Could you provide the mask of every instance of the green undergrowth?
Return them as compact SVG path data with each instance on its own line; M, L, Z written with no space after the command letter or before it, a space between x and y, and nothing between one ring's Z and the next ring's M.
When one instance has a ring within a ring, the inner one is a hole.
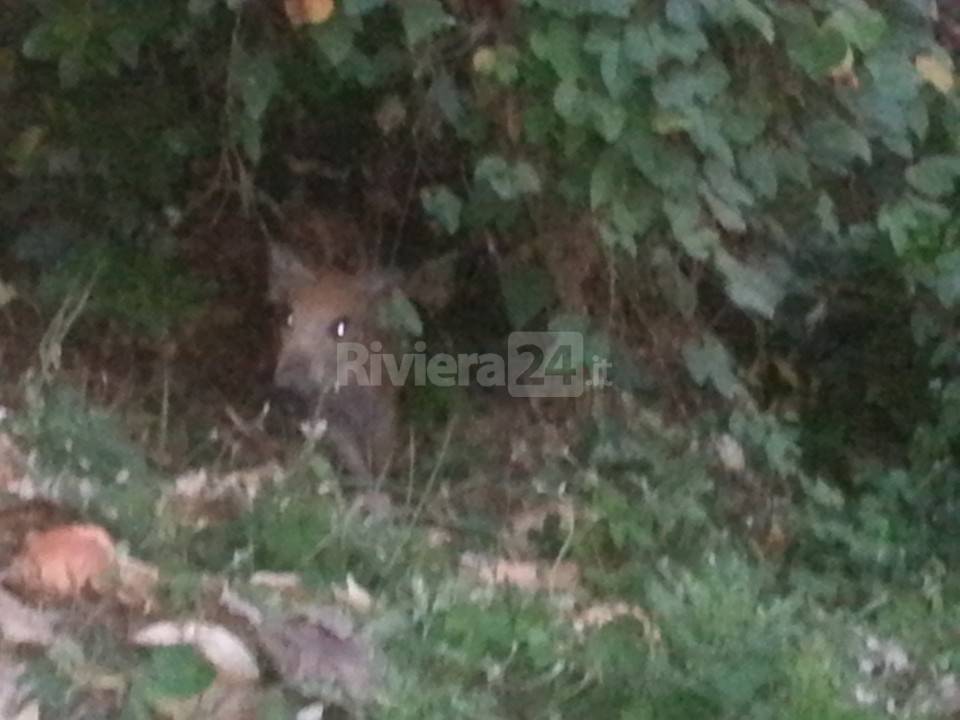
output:
M697 442L648 416L631 424L600 423L587 452L575 462L547 468L529 484L529 501L537 503L537 488L571 499L579 510L573 528L549 521L529 539L528 555L545 563L574 562L581 579L572 590L496 588L470 581L462 572L463 551L506 557L495 533L472 535L471 527L492 522L479 508L447 506L447 541L436 543L436 505L462 479L442 469L408 489L390 486L394 512L383 516L362 510L323 460L308 451L279 484L263 490L249 511L198 530L184 528L158 501L173 479L153 470L114 418L90 408L71 392L53 388L7 425L38 457L38 474L87 517L100 522L162 571L159 614L180 617L202 614L203 579L218 574L252 597L264 592L248 583L255 571L297 572L316 603L328 600L331 588L351 576L376 599L375 611L363 622L388 660L371 718L551 718L600 716L618 718L875 718L883 713L854 703L864 636L895 638L915 662L915 671L896 688L900 702L932 677L957 670L960 659L946 640L957 616L957 592L932 549L922 558L911 535L927 531L898 509L881 486L848 506L829 503L826 481L799 478L791 506L791 548L782 558L764 557L742 534L718 521L719 497L730 489L706 442ZM84 632L64 639L33 665L36 691L46 705L68 718L89 699L90 688L78 684L76 668L95 666L125 678L124 717L144 717L151 693L184 693L209 681L204 664L131 649L112 630L93 621ZM732 425L765 443L766 460L747 449L759 469L773 458L789 469L781 438L757 431L757 422ZM629 611L598 626L579 627L576 620L617 605ZM297 700L276 694L262 717L284 717ZM883 512L898 531L877 537L872 516Z

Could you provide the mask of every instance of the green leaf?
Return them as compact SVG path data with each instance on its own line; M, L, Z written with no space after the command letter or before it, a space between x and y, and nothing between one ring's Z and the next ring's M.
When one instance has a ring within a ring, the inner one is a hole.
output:
M21 45L21 50L25 58L32 60L53 60L63 51L65 44L58 32L55 20L45 19L38 23L28 32Z
M503 157L496 155L490 155L483 158L478 162L475 172L475 180L486 182L500 198L508 200L517 197L513 181L513 174L509 164Z
M437 69L427 95L446 120L455 128L459 128L466 116L464 104L459 91L452 76L442 65Z
M475 172L475 180L487 183L498 197L504 200L513 200L523 195L540 193L541 185L539 176L531 164L521 160L512 167L502 156L492 155L487 155L478 162Z
M446 13L441 2L437 0L405 0L400 4L402 16L402 22L408 46L413 47L430 38L455 24L454 19Z
M624 30L623 51L626 60L639 66L644 73L650 75L655 74L659 66L661 59L660 49L646 26L639 23L632 23Z
M145 679L147 694L156 699L166 699L187 698L198 694L210 686L216 675L214 669L189 646L185 645L167 647L159 647L152 650L148 664L145 670Z
M869 141L860 129L856 128L837 116L833 115L813 122L807 129L804 137L810 148L810 154L823 165L839 169L846 169L857 157L869 165L872 161L872 152Z
M666 16L669 22L678 27L685 29L697 28L700 24L702 13L700 5L696 0L667 0L666 9Z
M421 189L421 199L425 212L440 224L449 235L457 232L460 226L463 201L445 185L432 187Z
M810 170L810 164L806 157L801 153L785 146L777 146L773 152L774 161L780 176L788 178L806 188L811 187Z
M791 31L787 36L788 56L792 61L812 78L819 79L825 76L844 61L848 51L848 43L840 32L832 28L818 28L814 27Z
M883 15L869 6L862 0L845 0L844 5L832 12L823 27L837 30L848 42L864 52L869 52L879 45L888 31L888 25Z
M745 22L759 32L768 44L772 44L775 36L773 21L769 14L762 10L751 0L733 0L732 4L736 15Z
M531 36L531 47L536 57L550 64L561 80L566 81L577 80L583 73L583 60L582 55L583 37L574 24L567 21L555 18L550 23L545 31L535 31Z
M839 221L836 215L836 208L834 202L826 192L821 192L816 207L816 215L820 221L821 227L825 232L832 236L839 236L840 228Z
M766 199L772 199L776 197L778 190L778 179L776 166L773 153L767 143L761 143L742 150L738 157L741 174L753 188L759 197Z
M330 20L319 25L311 26L310 34L316 46L327 60L336 67L345 62L353 50L355 34L353 23L345 16L336 16Z
M906 180L917 191L932 197L941 198L953 193L957 180L960 175L960 156L954 155L938 155L926 157L906 170Z
M623 97L630 88L634 79L624 56L623 44L619 40L611 39L609 44L604 47L601 56L601 76L605 86L612 98L617 99Z
M716 267L724 277L727 294L731 301L744 310L756 313L767 319L772 319L786 290L783 282L760 269L743 263L725 251L721 250L715 254Z
M507 314L512 327L516 330L524 328L536 316L555 302L556 294L552 278L545 269L528 266L519 266L502 271L500 275L501 286Z
M554 108L559 116L568 123L572 125L582 125L586 120L590 111L590 107L583 92L578 87L576 81L562 81L557 87L554 94Z
M685 65L691 65L710 47L709 42L701 30L693 28L678 30L655 23L650 30L651 38L663 56L676 60Z
M727 203L734 205L752 206L754 202L753 196L749 189L734 176L731 167L714 159L708 159L704 165L704 174L714 192Z
M613 251L620 250L625 251L632 259L637 256L637 247L636 242L633 236L605 222L600 222L598 225L600 240L604 243L606 247Z
M718 196L706 183L701 183L700 193L714 217L723 228L729 232L740 235L746 231L747 225L740 211L735 205L729 204Z
M621 135L626 124L627 116L626 109L614 101L606 98L598 97L592 103L594 126L601 136L609 143L615 142Z
M682 144L668 142L643 129L636 129L628 136L630 152L635 165L654 186L667 192L676 193L691 193L695 190L698 171L697 163L689 149Z
M693 380L702 387L709 383L725 398L731 399L736 395L740 385L735 372L735 364L732 356L716 336L708 332L699 340L690 340L684 346L682 352L686 366Z
M666 108L686 109L698 102L706 104L710 102L726 89L730 81L730 76L724 64L713 56L708 56L693 69L677 68L654 81L653 89L654 97L660 106Z
M128 25L124 25L111 32L108 36L108 41L111 47L116 54L129 68L134 69L138 66L140 48L143 41L143 36L134 28Z
M247 115L255 121L260 120L280 86L280 77L271 53L263 50L252 56L241 50L235 53L232 70L232 78L238 91Z
M418 311L408 297L399 289L394 289L384 308L386 326L408 336L419 337L423 335L423 324Z
M732 149L724 132L722 119L713 112L695 107L689 109L684 113L687 119L686 130L697 147L707 156L712 156L727 166L733 166L735 162Z
M542 187L539 176L534 167L528 162L524 160L519 160L513 168L515 191L520 195L537 194L541 191Z
M673 198L665 198L663 202L663 209L669 222L674 239L685 251L691 258L702 261L707 259L710 255L719 245L719 236L714 229L704 226L702 219L702 208L696 195Z

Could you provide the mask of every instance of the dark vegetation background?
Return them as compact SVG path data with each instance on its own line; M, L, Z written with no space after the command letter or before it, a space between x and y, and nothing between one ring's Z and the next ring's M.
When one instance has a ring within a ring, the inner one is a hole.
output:
M574 403L508 403L477 393L410 392L405 410L422 454L411 488L447 488L467 546L495 538L497 524L536 495L572 496L591 517L570 537L540 537L543 557L571 556L586 566L586 586L657 610L666 656L602 636L551 674L539 611L511 606L474 618L467 606L444 610L447 625L423 644L455 647L462 664L441 678L429 672L428 652L409 640L410 676L391 717L450 717L450 687L464 688L472 717L691 717L861 717L839 669L857 642L823 624L823 613L850 629L863 623L911 637L921 656L898 696L902 708L955 666L960 410L958 367L960 109L954 64L960 39L960 10L949 0L339 0L287 1L30 0L0 6L0 401L23 419L18 430L53 467L98 476L119 510L109 521L137 547L160 554L164 542L138 521L154 487L192 466L232 469L289 451L291 436L246 425L267 400L274 353L274 317L265 300L267 242L285 240L316 261L352 270L377 265L402 269L432 348L463 351L498 350L511 329L578 329L586 336L588 355L611 360L615 386ZM350 568L385 593L395 593L396 571L380 571L371 547L321 558L282 533L256 547L256 568L292 557L320 577ZM182 538L181 573L224 568L244 535L217 531L198 542ZM518 642L515 674L495 682L476 668ZM446 450L438 442L449 419L466 418ZM136 466L136 488L111 484L119 470ZM297 26L298 13L317 13L317 22ZM103 515L104 500L85 504L85 512ZM444 452L442 473L428 470Z

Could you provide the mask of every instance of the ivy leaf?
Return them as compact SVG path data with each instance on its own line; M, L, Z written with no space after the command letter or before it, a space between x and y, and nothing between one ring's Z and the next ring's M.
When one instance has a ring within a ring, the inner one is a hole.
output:
M936 198L941 198L951 194L954 190L956 182L960 174L960 156L954 155L938 155L926 157L906 170L906 180L916 190L926 195Z
M531 37L531 47L536 57L550 64L558 76L565 81L575 80L581 76L583 72L582 47L583 41L581 34L572 23L559 19L553 19L545 31L533 33Z
M441 2L437 0L405 0L400 4L402 15L402 22L408 46L413 47L439 33L455 24L454 19L446 13Z
M667 0L666 9L666 17L669 22L680 28L686 29L697 28L700 24L702 12L698 0Z
M729 204L712 190L707 183L701 183L700 193L717 222L727 231L736 234L741 234L746 231L747 225L740 211L735 205Z
M693 380L699 385L703 386L709 383L725 398L732 399L736 394L740 386L735 371L735 364L732 356L718 338L711 333L706 333L701 339L688 341L684 346L682 353L687 368Z
M534 168L527 161L519 161L513 168L503 157L496 155L487 155L478 162L475 172L475 180L486 182L498 197L504 200L513 200L523 195L539 193L541 189L541 184L539 176Z
M702 224L702 215L700 203L696 195L690 195L677 198L664 198L663 208L671 227L672 234L677 242L691 258L702 261L708 259L712 251L719 246L719 236L716 231Z
M463 201L445 185L438 186L421 189L421 199L425 212L440 224L448 234L455 234L460 226Z
M784 146L777 146L772 153L779 175L790 179L806 188L811 187L810 170L810 164L806 157L799 152Z
M627 114L625 109L615 101L598 96L592 103L594 126L603 138L609 143L615 142L622 133L626 124Z
M733 0L732 5L735 13L738 17L758 31L768 44L772 44L775 36L773 21L769 14L760 9L752 0Z
M344 63L351 54L354 46L354 37L355 33L353 23L344 15L340 15L323 24L311 26L311 36L316 45L329 62L335 67Z
M215 670L189 646L178 645L167 647L159 647L152 650L145 674L146 689L149 695L156 699L185 698L197 695L211 685L215 677Z
M446 68L440 67L436 73L427 94L429 98L440 111L444 118L455 128L459 128L466 114L461 94L456 85L453 78Z
M686 130L698 148L706 155L714 157L727 166L733 166L735 161L732 149L724 132L722 119L714 113L695 107L686 112Z
M888 28L887 23L883 15L869 6L864 0L846 0L843 6L833 11L825 23L823 27L837 30L849 43L857 47L863 52L869 52L880 44L887 32Z
M868 140L862 132L835 115L814 122L808 127L804 137L810 148L811 155L816 158L824 165L838 169L846 169L857 157L869 165L872 161L872 151Z
M280 76L271 53L264 51L251 55L239 50L234 57L233 70L233 79L238 90L247 115L256 122L260 120L280 86Z
M715 259L716 267L724 277L727 294L733 303L745 310L754 312L767 319L772 319L785 292L784 284L762 270L745 264L725 251L721 250L716 253Z
M714 57L706 57L695 69L678 68L654 81L653 94L660 107L686 109L698 102L709 103L727 88L731 78L724 64Z
M629 89L633 80L624 58L623 44L620 40L612 38L603 47L601 53L601 77L608 92L613 99L620 99Z
M848 44L843 35L834 28L819 28L815 27L796 30L788 34L788 57L811 78L820 79L843 62L848 52Z
M685 65L692 65L709 47L709 42L701 30L694 28L689 28L682 30L676 30L657 23L651 27L651 39L661 54L668 58L674 59Z
M766 143L761 143L742 150L738 157L740 170L742 175L760 197L766 199L772 199L776 197L778 190L778 180L777 171L772 151Z
M623 49L625 58L630 62L638 65L645 74L652 75L656 73L661 60L659 45L654 41L650 31L646 26L639 23L632 23L624 30Z
M577 126L584 124L590 108L583 93L574 81L563 81L557 87L554 94L554 108L559 116L569 124Z
M689 150L681 145L665 142L648 131L637 129L629 137L629 148L634 164L654 186L667 192L678 193L692 193L696 186L697 164Z
M539 193L542 188L541 182L538 174L533 166L525 160L521 160L514 166L514 183L518 194L522 195Z
M836 237L840 232L840 225L837 217L835 204L830 196L825 192L821 192L816 207L816 215L820 221L821 227L827 234Z

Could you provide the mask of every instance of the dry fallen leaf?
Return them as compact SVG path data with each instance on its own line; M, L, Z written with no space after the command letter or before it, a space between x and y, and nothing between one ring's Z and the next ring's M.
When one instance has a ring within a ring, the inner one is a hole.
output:
M15 597L0 587L0 638L13 645L21 644L45 646L50 646L54 640L54 616L25 606Z
M66 598L75 597L88 588L96 589L99 583L113 566L116 552L113 541L108 532L99 526L77 524L60 526L45 531L28 534L22 551L14 560L9 571L9 578L15 585L25 591L47 596Z
M253 683L259 681L260 673L254 655L239 637L221 625L192 621L179 622L163 621L147 626L135 634L132 639L132 643L143 646L164 646L189 644L213 666L222 681L235 683Z
M345 586L335 586L333 589L334 597L339 603L360 613L369 613L372 608L374 603L373 599L367 590L357 583L351 574L347 574Z
M273 662L276 669L284 680L305 694L316 696L316 692L324 687L334 687L355 703L370 700L375 690L374 652L366 641L352 632L336 613L332 611L329 621L315 613L313 618L293 618L281 621L268 622L258 629L262 646Z
M465 553L461 558L460 568L463 575L475 581L488 585L509 585L522 590L533 592L542 590L553 591L574 591L578 589L580 573L578 565L571 562L549 563L529 561L519 561L501 558L493 558L473 553Z
M646 611L639 607L622 602L602 603L590 606L575 616L573 620L574 629L579 633L583 634L588 629L600 628L618 619L626 617L637 621L643 626L645 636L655 643L659 643L661 637L660 632Z
M307 24L319 24L328 20L332 15L335 9L334 0L284 0L284 6L288 19L295 28Z
M927 82L943 94L949 93L953 88L955 84L954 69L949 56L938 57L929 55L918 55L914 62L918 74Z

